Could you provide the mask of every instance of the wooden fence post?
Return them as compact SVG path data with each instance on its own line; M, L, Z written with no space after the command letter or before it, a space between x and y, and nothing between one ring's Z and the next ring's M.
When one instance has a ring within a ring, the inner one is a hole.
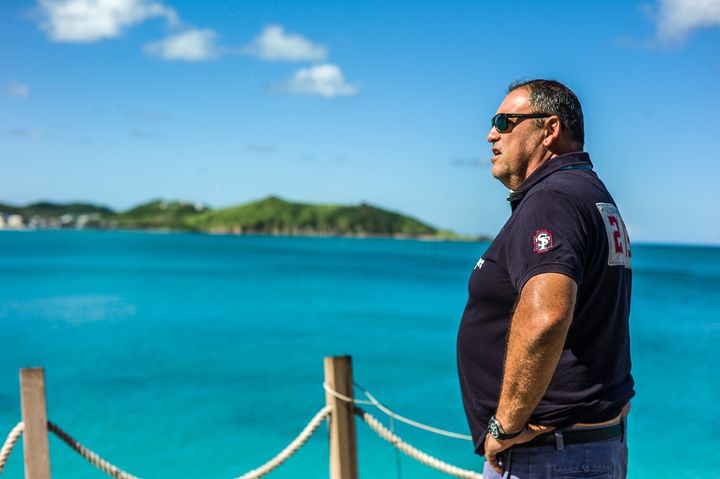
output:
M326 392L327 405L332 406L332 412L329 418L330 424L330 479L358 479L358 472L354 404L349 403ZM352 362L350 356L324 357L324 364L325 382L329 388L344 396L353 398Z
M43 368L22 368L20 372L21 404L22 418L24 425L23 439L25 474L25 479L50 479L50 466L47 419L45 377Z

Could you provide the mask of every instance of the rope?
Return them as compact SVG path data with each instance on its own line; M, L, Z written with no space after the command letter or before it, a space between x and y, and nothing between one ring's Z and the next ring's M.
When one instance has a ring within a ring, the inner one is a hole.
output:
M238 479L255 479L266 475L284 462L302 447L331 412L331 406L324 406L312 419L299 435L289 445L273 458L262 466L239 477ZM62 440L92 464L110 476L119 479L138 479L137 477L123 471L103 459L95 453L82 445L53 423L48 422L48 429L54 433ZM22 422L12 431L1 453L7 455L17 439L12 436L14 432L18 436L22 431ZM4 464L2 460L4 456L0 455L0 473ZM6 454L5 450L11 438L13 439ZM19 433L14 431L19 428Z
M24 430L24 422L19 422L9 433L5 442L0 450L0 475L4 468L8 458L13 448L19 439L22 434Z
M431 426L426 425L416 421L406 418L395 413L383 405L373 396L367 391L360 388L363 392L370 400L371 404L390 417L414 427L440 435L448 437L470 441L472 441L472 436L453 432Z
M394 412L382 404L366 390L357 384L354 385L363 392L370 401L355 399L345 396L332 389L324 382L323 389L331 395L339 399L350 403L372 405L388 416L392 418L417 428L440 435L444 436L468 441L472 441L472 436L449 431L421 423L404 417Z
M396 466L396 471L397 479L402 479L401 458L401 453L399 449L395 448ZM394 418L390 417L390 430L394 435L395 431L395 422Z
M386 428L370 414L356 407L354 412L364 420L380 437L389 442L400 451L421 463L447 474L464 479L482 479L482 475L476 472L459 468L431 456L417 449ZM238 479L257 479L271 472L294 454L305 444L320 425L332 412L331 406L325 406L316 414L295 439L278 454L263 465L237 478ZM121 470L81 444L53 423L48 421L48 429L92 464L110 476L117 479L138 479L137 477ZM328 394L349 403L373 405L391 418L433 433L461 439L471 440L470 436L455 433L423 424L400 416L384 406L367 391L358 386L370 401L354 399L339 393L324 383L323 387ZM24 425L21 421L12 429L0 451L0 473L1 473L14 446L23 432Z
M273 458L262 466L251 471L236 479L254 479L259 478L269 473L279 466L301 448L318 428L325 418L331 414L332 408L329 406L325 406L316 414L303 430L289 445Z
M405 454L419 462L449 475L464 479L482 479L483 476L475 471L465 470L444 462L425 453L405 442L382 425L378 420L368 413L356 407L356 414L360 416L363 420L372 429L382 438L390 443Z
M117 479L138 479L137 477L123 471L103 459L95 453L85 447L62 430L56 425L48 421L48 429L69 446L92 464L104 472L108 475Z
M345 402L359 404L374 405L371 401L362 400L350 398L350 397L343 395L330 387L327 383L323 383L323 387L326 392L332 396Z

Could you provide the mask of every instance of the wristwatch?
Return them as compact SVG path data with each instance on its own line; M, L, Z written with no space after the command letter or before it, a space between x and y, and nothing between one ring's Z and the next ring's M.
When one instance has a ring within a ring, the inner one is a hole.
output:
M495 417L496 416L492 416L489 421L488 426L488 431L492 437L498 440L507 440L512 439L520 435L523 429L517 432L511 433L506 433L501 425Z

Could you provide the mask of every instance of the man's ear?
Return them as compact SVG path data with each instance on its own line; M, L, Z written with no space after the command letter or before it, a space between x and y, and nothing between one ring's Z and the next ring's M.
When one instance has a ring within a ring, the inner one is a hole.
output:
M544 127L545 133L545 137L543 143L545 147L549 147L554 144L558 141L561 134L561 124L559 119L557 115L551 115L545 122Z

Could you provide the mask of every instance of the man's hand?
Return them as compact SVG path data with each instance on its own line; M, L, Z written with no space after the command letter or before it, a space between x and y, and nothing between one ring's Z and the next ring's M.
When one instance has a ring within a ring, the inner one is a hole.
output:
M554 430L555 427L538 425L528 424L518 436L512 439L506 440L498 440L494 438L488 433L485 439L485 459L498 474L502 474L503 470L498 462L497 455L503 451L517 444L528 442L537 436Z

